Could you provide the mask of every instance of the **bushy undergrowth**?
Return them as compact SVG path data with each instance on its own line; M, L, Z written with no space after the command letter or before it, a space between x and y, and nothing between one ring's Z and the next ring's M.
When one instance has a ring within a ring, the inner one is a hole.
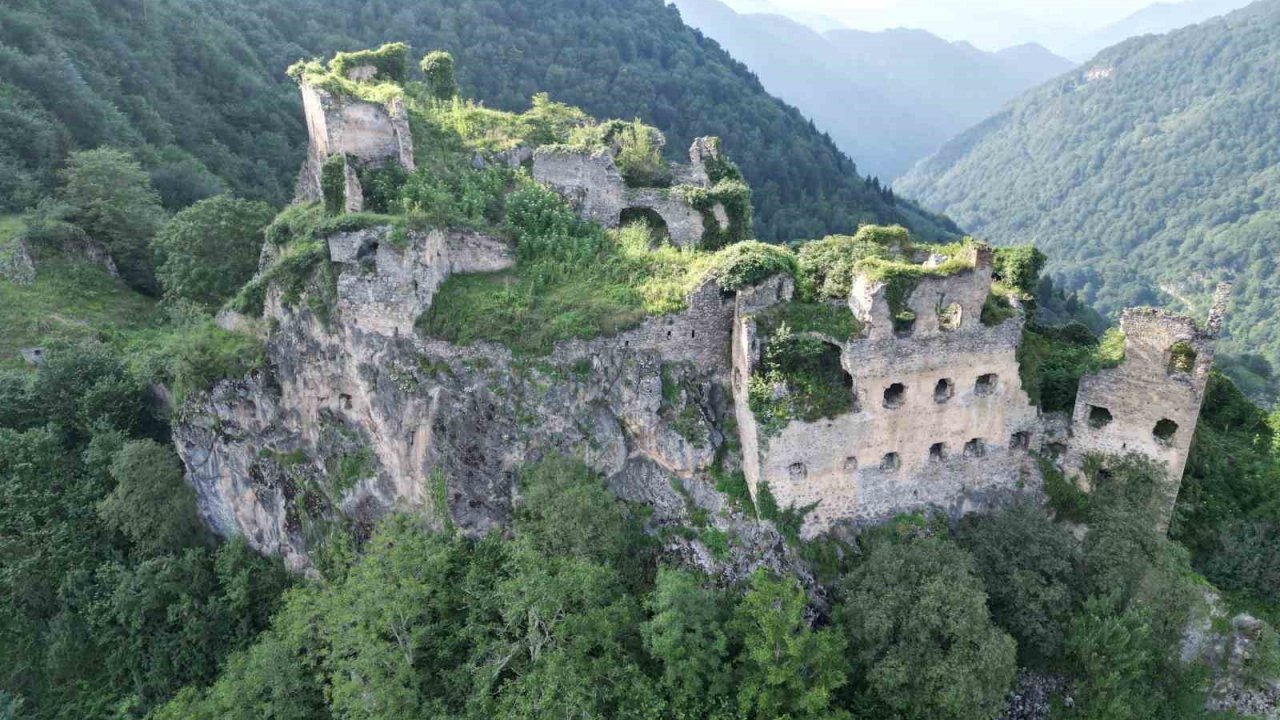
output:
M1080 379L1083 375L1118 365L1124 358L1124 337L1117 327L1109 329L1100 340L1085 327L1077 323L1058 327L1032 326L1025 329L1018 354L1022 385L1032 402L1046 411L1070 411L1074 406Z
M811 422L849 412L854 406L851 380L841 366L839 348L817 338L795 334L783 323L773 334L765 348L761 365L749 381L749 400L751 409L760 422L761 430L767 435L776 434L793 419Z
M847 304L834 302L810 302L795 301L777 305L756 315L758 326L763 333L771 334L784 324L797 333L811 332L821 334L840 342L849 340L859 335L862 330L861 324L854 316Z

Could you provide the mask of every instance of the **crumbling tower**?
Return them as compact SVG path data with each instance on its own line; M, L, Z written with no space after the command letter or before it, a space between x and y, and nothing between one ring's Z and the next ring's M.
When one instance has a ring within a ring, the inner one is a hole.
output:
M359 177L360 170L381 168L393 163L407 170L414 170L413 142L407 109L403 97L393 93L383 102L371 102L342 91L342 87L326 76L304 70L295 75L300 87L309 135L308 156L300 173L296 193L298 201L320 201L323 196L323 169L330 158L342 158L345 184L345 211L358 212L363 209L363 191ZM348 54L358 58L355 62L333 68L328 72L341 72L340 77L360 88L401 81L374 63L360 64L357 54Z
M1129 308L1122 313L1119 326L1124 336L1124 358L1119 365L1082 377L1072 420L1072 434L1065 466L1083 488L1090 489L1082 469L1087 458L1140 454L1167 468L1165 523L1169 518L1178 493L1213 362L1216 341L1221 329L1231 286L1219 285L1207 323L1202 329L1191 317L1149 308Z

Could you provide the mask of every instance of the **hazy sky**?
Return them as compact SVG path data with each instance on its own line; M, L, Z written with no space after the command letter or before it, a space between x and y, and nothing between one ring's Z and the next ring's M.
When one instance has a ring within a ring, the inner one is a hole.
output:
M966 40L986 49L996 49L1021 42L1034 41L1050 46L1062 47L1087 32L1101 28L1153 3L1156 0L725 0L740 11L763 11L770 5L789 14L811 13L825 15L849 27L868 30L877 30L893 27L923 28L950 40Z

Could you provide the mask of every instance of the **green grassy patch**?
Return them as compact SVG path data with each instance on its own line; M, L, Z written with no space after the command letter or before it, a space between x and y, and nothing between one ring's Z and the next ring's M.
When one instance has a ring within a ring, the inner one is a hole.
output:
M586 225L574 229L569 237L553 232L546 244L562 243L561 247L518 248L518 262L512 270L489 274L453 275L441 286L430 309L419 319L418 328L425 335L464 344L485 340L498 342L518 352L537 355L548 353L558 341L612 334L637 326L645 317L683 311L686 297L705 273L711 257L708 253L665 247L650 248L647 227L635 225L607 233ZM520 244L542 245L542 239L525 235Z
M18 352L23 347L42 346L58 342L75 342L98 337L106 331L140 329L154 322L155 301L128 288L121 280L110 277L102 267L53 258L40 261L35 282L29 285L17 285L0 279L0 367L20 368L26 366ZM7 228L0 226L0 235Z

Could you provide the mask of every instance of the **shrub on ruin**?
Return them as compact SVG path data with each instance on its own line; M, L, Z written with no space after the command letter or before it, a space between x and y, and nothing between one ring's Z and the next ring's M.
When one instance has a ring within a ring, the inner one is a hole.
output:
M332 155L326 159L321 168L321 188L323 201L326 214L333 216L342 214L346 209L346 177L347 161L344 155Z
M671 169L662 156L663 138L656 129L645 125L637 119L621 128L615 139L618 149L615 161L625 183L631 187L665 187L670 185L672 177Z
M672 192L683 198L689 205L702 214L704 230L701 246L712 251L746 241L753 235L752 222L751 191L747 184L737 179L724 179L707 188L685 185L674 188ZM717 207L723 211L728 222L723 228L716 216Z
M993 254L993 277L1008 287L1014 289L1024 298L1034 298L1039 278L1047 259L1043 252L1030 245L995 248Z
M420 62L420 67L424 75L424 81L429 97L439 100L450 100L458 96L458 86L456 82L454 60L450 53L442 51L434 51L425 55Z
M765 348L760 366L749 380L748 392L750 406L766 435L775 434L794 419L810 422L835 417L850 411L854 404L851 379L843 370L839 348L815 337L795 334L785 323L776 329Z
M798 263L797 292L802 298L811 299L825 298L846 301L849 296L858 263L867 257L887 257L892 254L886 245L875 238L880 229L865 225L855 236L835 235L803 244L797 252Z
M364 66L373 66L376 71L375 80L386 81L402 84L408 80L409 60L409 47L403 42L386 44L376 49L337 53L329 64L329 70L334 74L344 79L352 69Z
M784 247L755 241L748 241L728 246L716 253L711 263L709 273L715 278L722 289L726 291L736 291L759 283L777 274L795 275L797 271L795 256L790 250Z

